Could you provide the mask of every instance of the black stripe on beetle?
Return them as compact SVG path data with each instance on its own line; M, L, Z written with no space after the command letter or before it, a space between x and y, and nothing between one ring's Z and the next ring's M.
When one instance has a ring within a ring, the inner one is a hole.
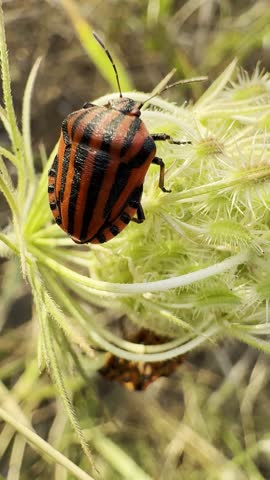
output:
M71 150L71 145L70 145L66 147L63 159L62 160L62 172L61 177L60 196L60 201L62 202L64 198L64 194L65 190L67 176L69 167L69 163Z
M104 218L108 217L111 211L113 206L120 195L123 191L128 182L129 178L131 174L131 169L129 165L125 163L120 163L120 164L117 170L115 178L113 183L108 197L107 200L104 211Z
M87 196L87 200L85 205L82 228L81 231L81 238L85 238L87 234L89 224L92 220L94 208L103 182L106 168L111 159L111 155L108 153L111 146L113 142L113 138L114 132L118 127L122 120L121 115L118 115L111 123L109 129L104 132L103 140L100 149L96 154L94 160L94 167L88 190Z
M81 228L81 238L86 238L89 225L92 220L95 206L100 192L100 187L102 183L104 176L104 170L109 162L110 160L110 155L106 152L102 151L98 151L95 156L94 162L98 167L94 169L89 186L87 193L87 199L84 208L83 222Z
M123 142L122 147L120 153L120 157L122 157L125 155L132 145L133 140L140 127L141 121L139 118L135 118L130 127L128 130L128 131Z
M106 114L104 112L97 111L90 124L87 124L81 136L80 143L76 144L76 148L74 166L74 170L72 182L71 192L69 200L68 211L68 231L70 235L73 235L75 218L77 199L80 187L81 176L88 153L87 145L91 142L91 137L102 118ZM74 138L76 134L76 129L80 128L80 122L90 113L84 110L82 114L77 117L72 126L72 138ZM67 171L66 171L64 183L65 185L66 181ZM68 158L69 160L70 152L69 150ZM61 201L63 201L63 196L61 196ZM80 121L78 120L80 117Z

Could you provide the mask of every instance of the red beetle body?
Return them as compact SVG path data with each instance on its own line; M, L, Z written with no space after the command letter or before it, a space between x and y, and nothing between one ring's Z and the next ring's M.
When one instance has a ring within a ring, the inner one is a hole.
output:
M120 98L100 107L87 102L83 108L70 114L63 122L59 143L58 153L49 172L48 190L50 207L56 222L77 243L103 243L117 235L131 220L141 223L145 218L141 203L144 179L151 162L160 167L159 187L165 192L164 181L164 161L155 156L156 150L155 141L167 140L171 143L178 144L191 143L172 140L169 135L163 133L150 135L140 117L142 104L122 96L117 70L110 54L98 36L93 34L105 51L111 62L115 72ZM184 79L162 88L158 93L178 84L191 82ZM190 81L199 81L202 77Z
M59 150L49 174L49 203L56 221L62 229L70 235L75 242L82 243L90 242L95 243L101 243L109 240L122 230L135 215L139 208L143 187L143 181L150 164L154 159L156 150L155 143L140 118L139 104L128 98L121 98L112 104L102 107L92 105L72 113L63 122L59 145Z

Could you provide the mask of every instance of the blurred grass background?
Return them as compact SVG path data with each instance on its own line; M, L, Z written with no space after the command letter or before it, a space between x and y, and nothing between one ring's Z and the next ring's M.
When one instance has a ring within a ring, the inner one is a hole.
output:
M270 67L270 10L268 1L198 0L179 1L165 0L109 0L79 0L6 0L4 4L15 108L20 115L23 90L32 65L38 56L43 55L43 60L35 88L32 105L32 132L35 151L44 146L48 154L57 140L62 120L68 113L81 107L84 102L117 89L110 84L111 67L102 52L97 56L88 31L88 25L100 34L118 61L123 90L129 87L149 92L173 67L177 69L175 79L197 75L209 75L210 82L237 56L240 65L252 73L258 61L269 71ZM74 400L81 423L95 452L97 466L103 479L192 479L270 479L269 358L239 343L210 344L209 346L188 356L182 366L168 379L160 379L144 392L132 393L99 377L93 363L93 375L86 380L75 377L70 379L74 394ZM0 300L0 400L2 404L13 399L20 405L20 413L31 418L36 431L84 469L88 468L55 395L55 390L46 375L39 376L35 361L37 335L35 317L27 285L22 283L19 265L3 260L0 266L1 295ZM38 453L27 447L20 471L13 477L22 479L73 478L40 457ZM0 478L7 478L13 434L6 426L0 435ZM200 85L197 90L179 89L168 92L167 97L180 103L200 94ZM6 223L6 208L1 196L0 201L0 226ZM5 132L0 129L0 142L6 144Z

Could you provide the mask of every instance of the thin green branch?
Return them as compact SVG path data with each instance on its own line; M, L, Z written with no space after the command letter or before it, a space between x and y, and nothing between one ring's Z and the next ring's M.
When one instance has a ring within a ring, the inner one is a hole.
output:
M35 177L34 162L32 148L31 135L30 120L31 102L31 98L34 85L36 77L42 59L43 58L39 57L34 64L31 71L27 81L23 99L22 116L22 132L24 145L25 155L26 170L28 174L30 183L35 183Z
M0 189L5 197L6 200L9 206L13 216L13 218L16 217L18 222L19 216L19 212L17 200L15 192L13 186L11 178L9 174L1 157L0 158Z
M237 63L235 58L221 74L211 85L196 103L196 108L201 110L205 108L214 101L226 85L231 78L234 71Z
M43 354L45 358L46 366L59 392L69 419L77 435L82 448L92 467L95 468L91 453L78 422L70 396L66 388L64 381L62 370L59 365L58 357L55 350L54 343L54 338L52 334L50 322L48 315L48 312L44 298L45 291L38 273L35 267L31 266L28 270L28 277L31 284L41 328L43 345Z
M120 295L133 295L151 292L155 292L164 291L189 285L202 280L225 272L236 267L241 264L245 263L249 257L249 253L245 251L230 257L222 261L202 269L183 275L151 282L145 282L129 284L114 283L96 280L89 278L74 271L57 262L31 245L31 249L36 257L40 262L53 270L59 275L81 284L88 288L92 294L96 295L100 292L107 293L112 293Z
M94 478L81 469L72 462L66 457L54 448L39 436L33 431L23 424L18 421L18 419L8 414L4 409L0 408L0 415L1 419L10 425L25 438L30 445L32 445L41 452L41 454L45 457L49 456L52 460L65 468L69 472L74 475L77 479L82 480L94 480Z
M20 480L19 477L22 465L24 453L25 453L26 442L24 437L19 434L17 434L14 440L14 441L10 458L8 476L7 475L7 480Z
M78 345L83 352L91 358L94 358L94 353L82 335L80 335L76 328L71 325L69 321L63 313L57 306L53 300L47 292L48 291L44 291L44 298L45 304L50 315L57 323L59 327L64 333L68 340ZM48 274L47 280L53 289L60 289L59 285L54 280L52 276Z
M1 146L0 147L0 155L3 156L9 160L13 165L17 166L17 159L15 155L7 149Z
M45 334L44 341L44 345L46 349L50 364L50 373L52 376L53 380L57 387L60 395L65 406L66 411L70 422L74 429L78 437L81 446L92 467L95 468L93 458L82 431L77 419L75 411L69 395L65 385L61 369L60 369L57 356L55 350L53 342L54 342L51 332L51 328L47 318L46 320L44 315L42 321L46 323L43 327L43 333Z
M270 354L270 342L256 337L255 335L249 334L241 330L241 326L240 328L235 327L231 327L225 328L224 333L245 343L253 347L266 353L266 354Z
M84 310L79 303L74 301L69 295L67 291L64 291L54 283L55 294L61 303L64 303L67 312L85 329L89 332L88 336L105 351L108 351L121 358L133 361L157 362L167 360L183 354L200 345L207 340L217 336L221 331L218 327L214 326L207 329L202 332L193 339L188 339L183 344L183 339L174 342L168 342L166 350L164 352L164 345L160 345L160 349L139 345L134 350L131 343L116 337L108 331L95 325L89 321L89 313Z
M5 109L0 104L0 120L1 120L6 131L10 139L11 139L11 129L8 118L7 119L7 114Z
M24 224L24 230L26 237L32 237L32 233L43 227L49 219L51 214L49 210L47 196L48 169L52 163L56 153L58 145L56 144L50 155L46 166L43 171L36 188L34 196L33 195L31 206Z
M19 183L18 187L20 200L22 201L25 195L26 181L23 169L24 165L23 146L22 138L18 128L11 93L11 81L9 67L7 48L5 32L3 9L2 8L2 0L0 2L0 49L1 67L2 79L3 95L7 118L10 128L11 139L14 153L18 159L19 173Z
M0 234L0 241L1 241L7 246L10 251L16 253L14 254L19 255L19 251L17 247L5 234L1 233ZM0 252L1 254L1 249Z

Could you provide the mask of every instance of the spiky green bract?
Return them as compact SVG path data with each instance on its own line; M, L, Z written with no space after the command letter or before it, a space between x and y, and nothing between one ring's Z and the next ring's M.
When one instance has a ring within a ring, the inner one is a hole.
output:
M150 167L144 186L143 203L146 219L143 225L131 225L110 243L100 246L94 246L90 252L90 273L96 279L122 283L152 282L170 278L173 285L173 278L195 271L195 282L165 291L160 283L158 290L149 292L146 285L143 294L110 301L111 307L129 316L136 323L153 329L158 332L185 339L206 333L209 327L217 326L214 334L238 336L245 333L245 339L268 351L270 347L260 340L260 336L255 336L256 327L264 325L264 333L268 332L268 299L270 291L268 287L269 252L270 163L269 132L268 128L270 76L257 67L251 78L244 72L240 71L235 81L230 80L235 65L233 62L204 94L198 102L185 108L169 105L163 100L155 99L143 114L143 118L150 132L168 132L175 139L190 140L193 144L180 147L164 143L158 145L158 155L164 159L166 166L166 187L173 191L168 194L161 192L158 186L158 172L155 166ZM218 275L200 279L200 271L213 265L220 264L227 258L237 259L235 265ZM146 96L133 93L133 98L144 101ZM247 332L252 333L252 339L246 336ZM238 254L242 255L241 261L237 262Z

